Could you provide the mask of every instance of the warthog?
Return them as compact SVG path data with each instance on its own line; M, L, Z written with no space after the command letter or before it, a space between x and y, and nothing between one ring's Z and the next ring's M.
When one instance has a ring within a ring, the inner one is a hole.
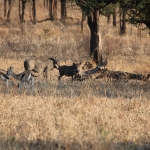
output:
M58 78L60 81L63 75L64 77L64 75L70 77L72 77L72 82L73 80L75 75L79 72L81 63L77 64L73 63L72 66L68 66L64 65L63 66L59 66L58 71L59 69L59 74L60 75Z
M24 61L24 66L25 70L28 70L36 77L42 74L43 72L44 79L45 77L47 80L48 75L48 71L55 69L53 68L57 68L59 67L58 60L55 59L57 58L48 58L44 60L39 60L29 59Z
M24 82L27 82L28 84L29 86L31 81L32 84L33 86L34 78L30 71L25 71L18 74L15 74L13 71L13 67L11 66L7 71L6 76L9 78L12 76L14 79L20 82L21 82L21 83L25 88ZM20 87L20 83L19 82L18 87Z

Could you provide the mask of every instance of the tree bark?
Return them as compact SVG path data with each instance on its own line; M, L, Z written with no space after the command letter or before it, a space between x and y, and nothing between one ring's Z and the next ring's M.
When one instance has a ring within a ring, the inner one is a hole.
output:
M21 22L24 22L24 14L25 8L26 0L22 0L22 12L20 20L21 18Z
M4 17L6 17L7 11L7 0L4 0Z
M53 18L53 4L54 0L49 0L49 16L52 20Z
M19 0L19 5L18 10L20 21L21 19L21 0Z
M126 34L126 21L125 23L126 16L126 12L123 10L122 16L120 22L120 32L119 32L121 35Z
M54 21L57 17L57 0L54 0L53 13L53 19Z
M92 14L92 16L88 16L88 25L90 29L90 35L91 33L90 42L90 54L93 58L93 59L96 63L97 65L100 61L100 60L102 52L102 46L100 34L99 23L99 10L97 9L95 9Z
M32 11L33 19L33 23L36 23L36 2L35 1L37 0L32 0L33 4L32 5Z
M7 19L10 20L10 16L12 7L12 0L8 0L8 7L9 5L7 15Z
M108 14L107 17L107 24L110 24L111 16L111 14Z
M55 20L57 17L57 0L49 0L49 15L51 19L51 20Z
M62 20L67 18L67 14L66 5L66 0L61 0L61 18Z
M117 27L116 26L116 17L117 11L117 7L115 7L113 11L114 11L113 14L113 26Z

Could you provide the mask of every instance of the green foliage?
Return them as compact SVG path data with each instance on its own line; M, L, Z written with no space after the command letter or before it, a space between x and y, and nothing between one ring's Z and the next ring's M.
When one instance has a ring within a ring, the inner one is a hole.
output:
M105 7L104 8L101 13L102 14L105 16L109 16L107 15L115 13L114 12L114 10L116 6L115 4L110 4Z
M122 2L122 0L120 0L120 6L125 9L127 10L128 18L128 22L132 23L133 24L140 24L144 23L147 27L148 28L150 29L150 1L148 0L126 0Z
M75 0L76 4L81 7L81 8L84 12L86 15L90 15L94 10L100 10L100 13L104 12L101 10L108 5L116 1L114 0L85 0L87 1L81 0Z

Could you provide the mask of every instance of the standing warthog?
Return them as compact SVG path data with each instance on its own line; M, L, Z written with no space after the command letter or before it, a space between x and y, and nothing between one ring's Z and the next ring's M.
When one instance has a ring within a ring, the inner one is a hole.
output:
M57 68L59 67L58 60L55 59L57 58L48 58L44 60L39 60L29 59L24 61L24 66L25 70L29 70L33 75L37 77L38 76L42 74L43 73L44 78L46 78L47 80L48 75L48 71L55 69L53 68Z
M61 77L65 75L65 76L72 77L72 82L74 77L80 70L80 67L81 63L77 64L73 63L72 66L68 66L64 65L63 66L59 66L59 68L58 68L60 76L59 75L58 79L61 80Z
M34 78L30 71L25 71L21 73L17 74L16 75L13 71L13 67L11 66L7 71L6 76L9 78L13 77L15 80L21 82L21 85L22 83L24 87L24 82L27 82L29 86L31 80L33 86ZM17 85L20 87L20 84Z

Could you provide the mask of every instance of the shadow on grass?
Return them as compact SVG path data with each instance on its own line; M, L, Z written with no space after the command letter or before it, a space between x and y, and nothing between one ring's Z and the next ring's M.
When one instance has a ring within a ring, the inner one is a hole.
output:
M25 93L28 95L38 96L36 95L45 96L51 96L65 98L71 98L69 99L79 96L87 96L85 97L94 96L100 97L115 98L122 98L126 99L139 98L145 98L150 99L150 82L132 81L131 81L127 83L114 81L110 83L105 82L101 80L89 81L88 80L83 82L73 82L70 80L60 81L62 82L56 81L48 81L48 82L45 80L41 81L37 81L33 87L31 88L14 90L15 94L20 94ZM1 93L7 94L12 93L9 91L13 91L13 87L12 86L7 89L5 86L5 90L2 90L2 87L1 89Z
M133 81L126 83L122 82L118 82L114 81L112 83L108 83L103 81L92 81L76 82L76 83L69 81L65 81L57 82L59 81L51 82L41 81L43 82L37 82L35 86L35 88L42 96L44 93L44 96L52 96L61 97L72 98L78 96L86 95L86 97L91 96L97 96L111 98L117 98L121 97L126 99L139 98L141 97L142 98L144 97L148 99L150 98L150 82L145 82ZM30 93L26 92L29 94L33 94L30 90Z
M38 139L34 141L19 141L14 138L16 137L14 137L10 139L3 142L4 141L0 141L0 148L4 150L8 149L19 150L101 150L99 149L106 150L144 150L149 150L150 148L150 143L148 143L144 142L139 144L135 144L131 142L127 142L115 143L107 142L103 143L99 141L100 142L88 141L80 141L74 140L76 141L70 141L66 142L54 140L47 141L43 141L40 139Z

